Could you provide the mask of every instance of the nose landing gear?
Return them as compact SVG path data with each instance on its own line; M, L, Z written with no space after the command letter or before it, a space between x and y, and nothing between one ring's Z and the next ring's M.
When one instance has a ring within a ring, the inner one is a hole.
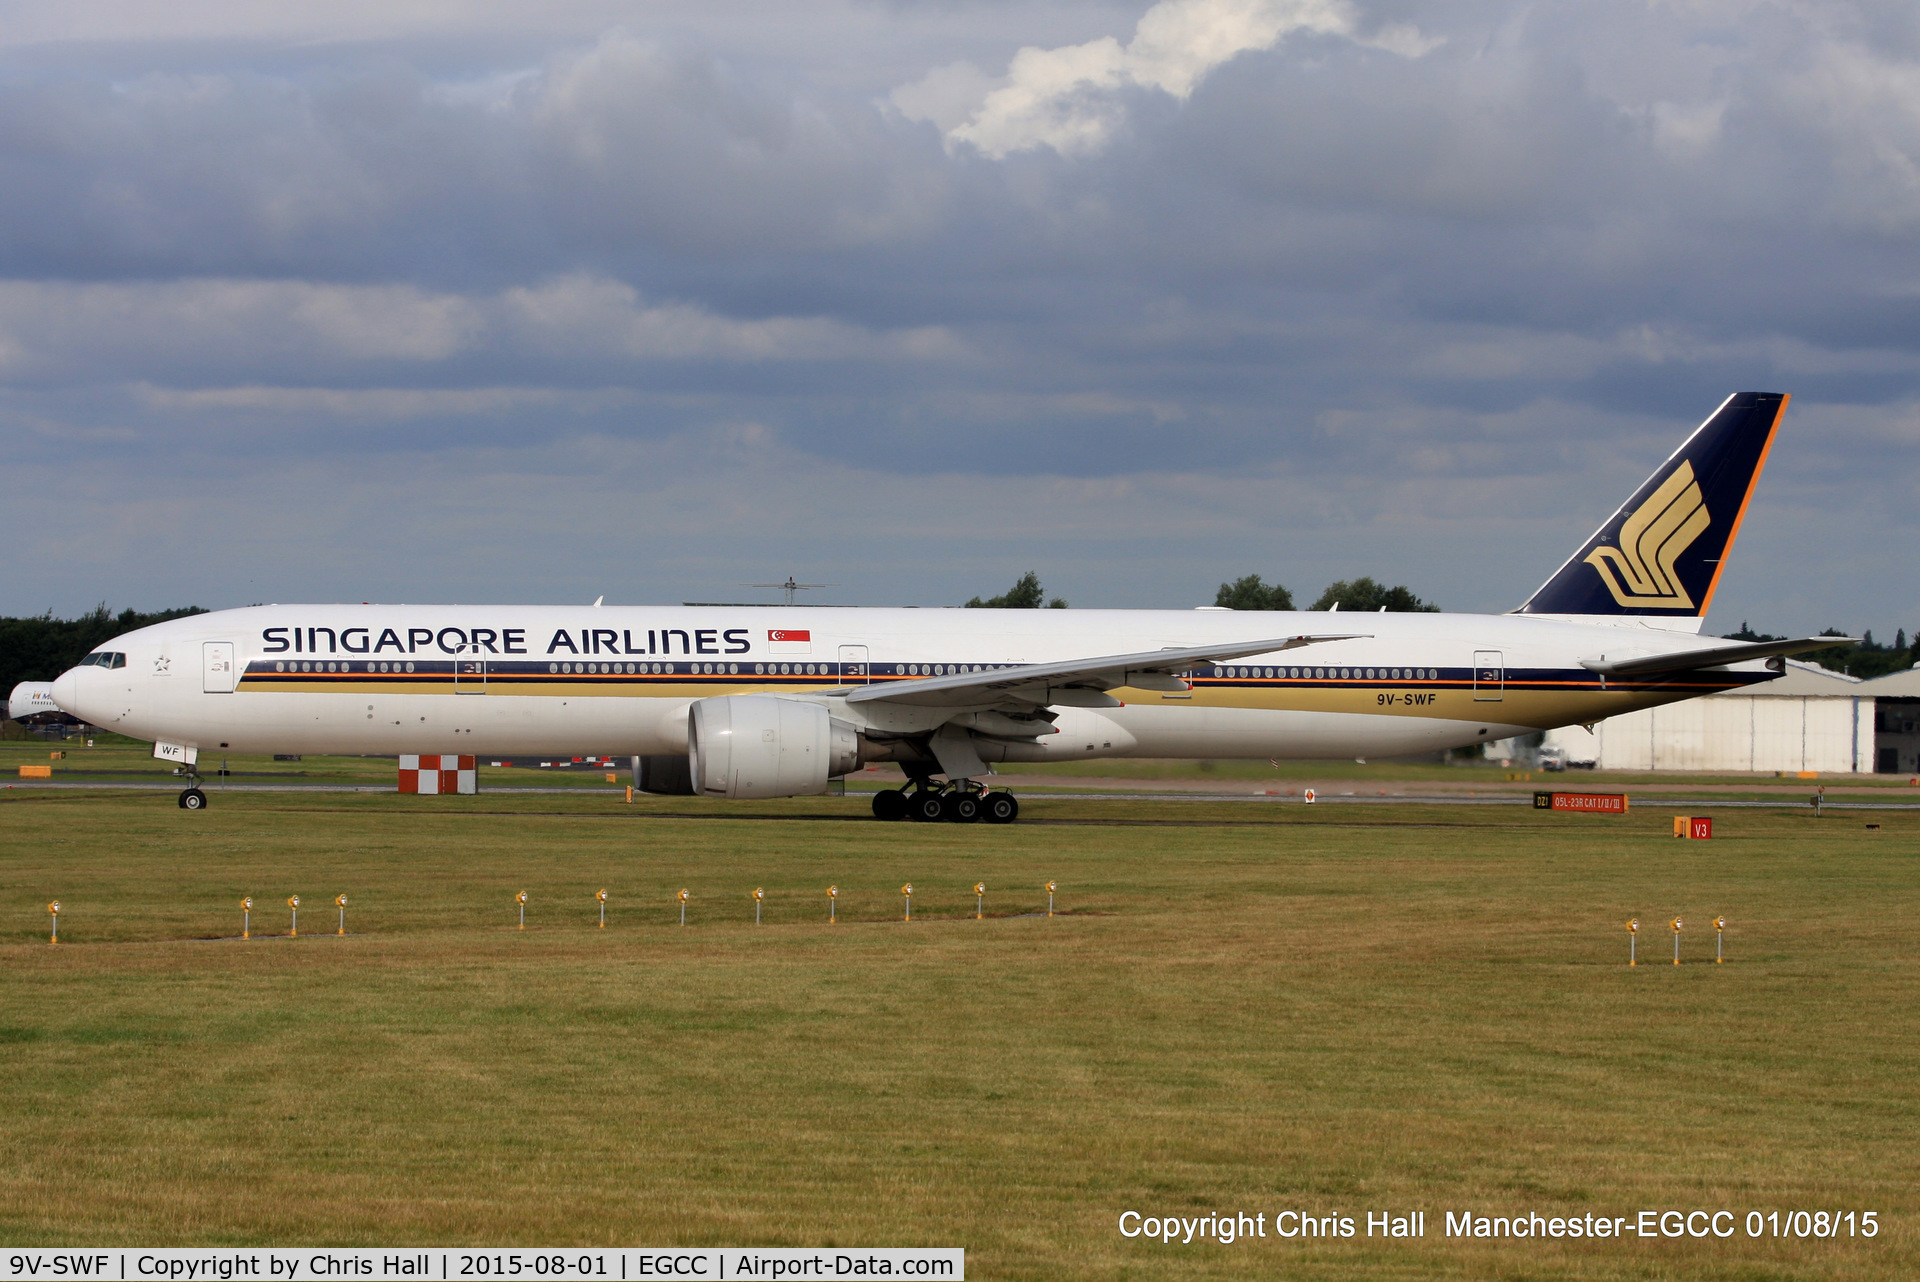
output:
M201 779L190 767L187 774L188 787L179 794L177 803L181 809L196 811L206 809L209 800L199 785Z
M997 824L1011 823L1018 817L1019 801L1009 792L992 792L970 780L937 784L929 779L917 779L908 790L887 789L875 794L872 805L875 818L885 821L946 822L969 823L982 821Z

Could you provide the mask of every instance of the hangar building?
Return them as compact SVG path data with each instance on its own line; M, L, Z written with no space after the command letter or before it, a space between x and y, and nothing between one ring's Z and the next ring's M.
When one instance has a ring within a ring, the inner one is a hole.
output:
M1815 665L1788 660L1786 675L1749 689L1716 694L1610 718L1587 730L1576 725L1547 732L1544 746L1564 748L1569 763L1593 762L1599 769L1839 773L1870 772L1876 769L1876 733L1884 716L1877 714L1875 686L1904 677L1913 691L1903 723L1910 731L1920 724L1920 673L1903 673L1868 683ZM1920 747L1920 734L1908 734L1902 761L1911 762Z
M1875 704L1875 748L1872 769L1880 773L1920 774L1920 668L1911 668L1861 683L1858 693L1872 696Z

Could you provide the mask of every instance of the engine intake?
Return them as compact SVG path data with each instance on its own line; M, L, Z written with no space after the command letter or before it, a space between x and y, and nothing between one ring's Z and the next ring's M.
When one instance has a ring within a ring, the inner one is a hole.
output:
M855 725L831 717L825 706L767 695L730 695L698 700L691 705L689 730L690 760L693 788L699 795L743 799L819 794L826 790L828 779L859 768L861 742Z

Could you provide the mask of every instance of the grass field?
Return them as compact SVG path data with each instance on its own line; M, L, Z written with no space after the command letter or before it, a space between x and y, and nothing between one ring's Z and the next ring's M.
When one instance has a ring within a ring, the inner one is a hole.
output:
M1035 799L1013 828L874 824L858 798L735 804L565 796L234 793L191 815L165 795L20 790L0 803L0 1240L14 1244L965 1245L972 1277L1908 1278L1920 1273L1920 962L1920 814L1722 811L1713 842L1675 842L1661 808L1612 819L1440 806L1357 808ZM1877 1238L1475 1242L1442 1236L1443 1213L1617 1215L1669 1209L1878 1212ZM1261 1239L1178 1246L1122 1238L1115 1221L1127 1209L1149 1214L1427 1212L1425 1239ZM302 896L301 938L238 940L240 896L256 896L255 931L284 936L291 893ZM1642 965L1628 969L1623 922L1639 915ZM1727 966L1711 965L1716 913L1729 917ZM59 897L63 944L47 946L45 902ZM610 889L609 928L596 929L592 891ZM1688 919L1677 969L1664 921ZM529 892L528 930L514 930L514 892ZM1059 881L1061 916L1044 916L1047 879ZM841 887L839 925L827 925L827 884ZM988 920L973 920L975 880L986 882ZM899 921L904 881L915 884L913 923ZM753 887L766 888L766 925L752 924ZM350 895L345 939L328 901ZM672 897L692 892L685 930Z
M87 739L47 740L37 736L0 742L0 777L13 781L22 765L48 765L55 780L92 783L173 783L183 787L174 767L153 759L151 743L97 731L89 748ZM392 788L398 763L394 757L311 755L295 761L277 760L270 755L214 753L203 756L198 764L208 789L217 790L223 781L218 773L224 761L230 767L230 780L237 784L344 785ZM605 787L605 771L588 769L492 768L480 766L492 786ZM631 781L626 771L618 772L621 785Z
M1004 766L1028 790L1205 786L1248 792L1265 789L1295 791L1304 786L1363 790L1382 786L1405 792L1441 794L1474 789L1523 793L1536 786L1569 788L1738 789L1727 797L1800 796L1822 786L1834 795L1857 794L1902 801L1920 801L1920 787L1907 775L1835 774L1808 780L1771 773L1721 774L1610 771L1547 772L1480 762L1313 760L1227 760L1103 759ZM0 741L0 779L16 780L20 765L49 766L58 782L178 784L173 767L153 760L149 743L97 731L93 739L45 740L35 736ZM209 789L217 791L223 781L217 772L226 761L234 784L393 786L395 758L311 755L299 761L280 761L265 755L212 753L198 763ZM478 760L484 790L534 787L607 788L606 771L595 769L492 768L485 756ZM896 766L878 765L849 777L850 791L897 785L903 778ZM620 787L633 780L625 768L613 772ZM4 722L16 734L23 734L17 723Z

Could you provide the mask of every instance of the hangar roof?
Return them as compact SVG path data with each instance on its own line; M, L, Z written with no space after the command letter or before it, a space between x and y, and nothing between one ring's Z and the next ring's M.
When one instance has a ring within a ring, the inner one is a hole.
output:
M1920 698L1920 666L1884 675L1862 683L1858 693L1864 696L1883 697Z
M1785 675L1771 681L1743 689L1707 696L1712 698L1829 696L1834 697L1861 697L1872 693L1865 688L1870 684L1844 674L1833 672L1818 665L1787 659Z

